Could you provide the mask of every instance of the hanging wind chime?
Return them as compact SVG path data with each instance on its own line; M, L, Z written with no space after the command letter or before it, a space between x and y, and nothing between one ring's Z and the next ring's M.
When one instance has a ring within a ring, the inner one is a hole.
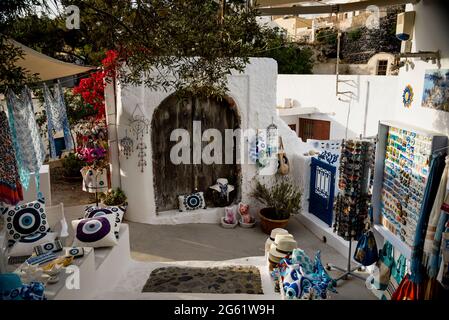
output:
M146 119L139 105L137 104L133 112L131 121L130 126L132 130L136 136L137 141L136 150L138 150L138 161L137 165L141 168L141 172L144 172L144 167L147 166L147 161L145 160L146 154L145 149L147 149L146 143L142 140L144 135L149 133L149 129L150 123L148 119ZM140 111L140 115L135 112Z
M134 141L128 135L127 130L125 130L125 138L124 136L121 140L120 138L119 145L120 151L126 158L127 160L131 155L133 151L134 143Z

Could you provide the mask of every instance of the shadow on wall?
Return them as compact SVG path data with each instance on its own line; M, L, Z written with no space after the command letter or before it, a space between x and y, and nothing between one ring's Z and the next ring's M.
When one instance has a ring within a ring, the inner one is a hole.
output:
M433 125L436 130L436 131L449 135L449 112L441 111L435 111L436 113L436 115Z

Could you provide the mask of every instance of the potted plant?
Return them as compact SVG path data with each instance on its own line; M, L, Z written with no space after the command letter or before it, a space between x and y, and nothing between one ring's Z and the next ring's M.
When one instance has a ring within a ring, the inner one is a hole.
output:
M262 231L269 235L274 228L284 228L288 223L290 216L299 212L301 205L301 198L302 194L299 188L293 184L289 179L282 179L277 181L276 181L270 186L263 184L259 181L256 182L256 185L251 194L251 196L266 206L259 211L260 222Z
M127 198L124 192L119 188L115 188L117 189L110 189L106 192L99 195L100 198L103 204L107 206L114 206L125 205Z
M82 160L73 153L69 153L67 156L62 159L63 177L67 180L74 180L78 181L82 179L81 173L80 170L86 165L85 161Z

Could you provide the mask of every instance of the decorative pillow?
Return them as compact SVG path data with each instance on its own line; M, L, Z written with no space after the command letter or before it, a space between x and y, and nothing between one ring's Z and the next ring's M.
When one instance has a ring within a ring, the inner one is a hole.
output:
M72 221L72 226L74 230L75 236L73 247L91 247L95 248L100 247L108 247L117 245L117 239L114 233L115 216L111 214L106 214L104 215L92 218L88 218Z
M90 218L97 217L108 214L112 214L116 217L115 219L114 232L118 240L119 236L120 225L122 221L124 213L125 213L125 208L120 206L110 206L103 208L95 206L87 206L85 209L85 214L84 218Z
M35 233L23 237L16 241L10 249L8 253L9 256L31 256L33 252L33 247L50 242L54 242L57 237L57 232L35 232Z
M205 209L206 207L205 201L204 197L203 192L196 192L186 195L182 195L178 196L179 202L179 210L182 211L187 211L201 209Z
M3 209L2 213L5 217L6 229L8 236L9 247L22 237L36 232L40 232L44 233L48 231L49 228L46 216L45 207L45 199L40 199L35 201L13 207L8 207Z
M47 242L45 243L34 247L34 251L38 256L49 252L53 252L53 253L61 251L63 248L63 246L60 240L56 239L58 240Z
M71 248L66 248L65 251L65 256L67 256L77 258L84 256L84 249L81 247L73 247Z

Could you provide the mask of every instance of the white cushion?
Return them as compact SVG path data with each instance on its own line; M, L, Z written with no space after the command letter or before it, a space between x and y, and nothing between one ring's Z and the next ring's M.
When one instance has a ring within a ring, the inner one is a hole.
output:
M84 218L91 218L101 216L107 214L111 214L115 216L116 217L114 227L114 231L117 238L119 237L120 224L121 224L125 210L126 209L120 206L110 206L102 208L103 207L95 206L87 206L86 205Z
M115 235L115 225L116 215L108 214L96 217L77 220L72 220L72 226L74 231L75 237L73 245L75 247L91 247L95 248L102 247L108 247L117 245L118 241Z
M34 246L36 246L55 241L57 237L57 233L55 232L42 233L38 232L39 233L32 234L28 236L23 237L14 243L14 245L9 249L8 256L23 256L32 255Z

